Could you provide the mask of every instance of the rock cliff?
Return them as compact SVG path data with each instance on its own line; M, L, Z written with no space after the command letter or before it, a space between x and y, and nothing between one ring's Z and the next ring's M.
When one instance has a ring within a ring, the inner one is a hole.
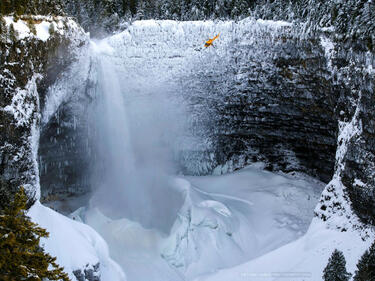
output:
M69 61L74 57L73 53L68 53L68 49L73 49L84 43L85 38L83 30L70 19L62 17L36 16L23 16L19 18L10 16L1 18L0 63L0 97L0 116L1 124L0 157L1 161L0 170L1 177L0 200L2 207L11 199L16 189L22 184L28 191L31 203L40 196L39 175L37 160L40 125L40 116L41 110L44 106L46 89Z

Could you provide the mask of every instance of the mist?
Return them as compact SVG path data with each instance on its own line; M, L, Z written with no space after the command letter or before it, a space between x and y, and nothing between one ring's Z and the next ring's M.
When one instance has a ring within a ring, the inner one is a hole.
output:
M90 203L91 207L97 208L107 216L113 219L126 218L140 223L143 227L156 229L165 233L169 232L183 203L183 196L170 185L170 176L177 173L176 152L178 141L185 130L186 111L178 96L178 91L172 87L150 77L146 79L132 80L124 79L113 61L113 50L105 42L93 43L93 49L96 55L97 81L95 88L95 95L96 99L93 108L93 141L97 158L93 166L92 184L94 193Z

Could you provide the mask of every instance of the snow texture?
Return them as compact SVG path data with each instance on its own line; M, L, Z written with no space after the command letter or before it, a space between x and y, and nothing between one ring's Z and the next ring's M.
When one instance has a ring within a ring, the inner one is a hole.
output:
M265 171L262 164L258 163L232 174L217 176L174 178L170 180L172 186L184 194L185 200L169 235L162 234L154 229L145 229L139 224L124 218L114 220L104 216L98 208L80 209L70 216L88 224L98 231L105 239L115 260L124 268L129 280L158 280L162 281L191 280L199 276L224 268L228 268L258 257L299 238L305 233L313 215L313 211L323 187L322 183L302 174L277 174Z
M52 36L51 32L61 35L68 33L73 34L78 34L82 33L82 29L73 19L64 17L40 16L31 16L28 18L15 19L14 16L3 17L6 23L6 27L9 29L12 24L15 32L16 39L21 40L28 38L34 38L45 42ZM35 27L35 32L31 27L31 26ZM28 23L31 21L33 23Z
M337 249L343 252L347 263L347 268L348 272L354 273L358 260L364 252L371 244L371 240L362 240L357 231L353 231L341 232L337 230L328 229L325 223L318 218L314 218L308 231L303 237L295 241L265 255L251 261L229 269L225 269L213 274L195 279L195 281L225 281L229 280L233 281L248 280L261 281L274 280L286 280L291 281L312 280L317 281L322 280L323 270L327 264L329 258L334 250Z
M72 271L78 270L87 269L99 263L99 271L95 273L100 277L102 281L126 281L126 276L120 267L110 258L107 244L100 235L95 232L92 228L86 225L68 218L37 202L29 209L28 214L34 222L46 229L50 234L49 238L42 238L41 243L45 250L53 256L57 257L57 263L62 266L72 280L77 280Z
M221 270L213 274L195 279L195 281L201 281L242 280L246 279L253 280L287 280L291 281L310 280L322 280L323 270L327 264L329 258L335 249L343 251L347 262L347 268L349 272L354 273L358 260L373 241L375 235L372 229L362 224L359 219L353 212L343 184L341 180L341 174L345 166L345 158L349 142L359 137L362 132L362 126L359 116L361 95L359 95L354 105L356 109L351 119L346 122L340 121L339 126L338 145L336 155L336 165L334 177L327 185L322 193L320 201L315 210L317 216L313 220L307 232L302 238L246 263L232 268ZM321 41L329 66L332 66L331 61L334 51L334 44L328 38L322 37ZM364 184L356 178L355 183L359 185ZM371 63L368 72L372 72Z

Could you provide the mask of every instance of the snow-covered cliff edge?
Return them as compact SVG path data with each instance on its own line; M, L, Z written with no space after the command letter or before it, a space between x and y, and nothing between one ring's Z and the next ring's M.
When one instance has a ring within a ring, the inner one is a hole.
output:
M74 58L74 50L87 41L87 34L71 19L63 17L39 16L23 16L19 18L8 16L0 18L1 29L0 40L0 51L1 55L0 64L0 113L1 119L0 156L1 161L0 176L1 183L0 192L0 206L4 206L12 197L21 184L26 188L31 202L40 197L39 173L37 161L39 140L41 109L44 105L46 88L53 82L55 77L61 72L66 64Z

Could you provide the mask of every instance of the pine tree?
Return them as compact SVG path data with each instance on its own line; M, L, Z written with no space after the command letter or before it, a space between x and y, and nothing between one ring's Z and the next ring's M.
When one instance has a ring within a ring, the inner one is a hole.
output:
M0 18L0 36L3 36L7 31L6 23L3 17L1 15Z
M9 37L11 41L16 42L19 34L18 33L15 29L13 23L11 23L9 29Z
M355 271L355 275L353 279L355 281L375 281L375 242L374 242L369 249L365 251L365 252L360 259L357 265L357 270Z
M234 0L234 6L231 15L234 18L241 18L245 17L249 15L249 11L250 7L248 1L246 0Z
M328 263L323 272L323 279L326 281L347 281L351 278L351 274L347 272L346 267L346 261L344 256L342 252L336 249L335 249L330 258L329 259Z
M63 272L63 268L59 267L56 263L56 259L48 254L39 246L40 238L49 236L48 232L44 229L39 227L34 223L30 219L26 214L27 195L22 187L15 196L14 202L10 203L3 211L0 216L0 280L6 281L21 280L31 281L42 280L60 280L69 281L68 275Z

